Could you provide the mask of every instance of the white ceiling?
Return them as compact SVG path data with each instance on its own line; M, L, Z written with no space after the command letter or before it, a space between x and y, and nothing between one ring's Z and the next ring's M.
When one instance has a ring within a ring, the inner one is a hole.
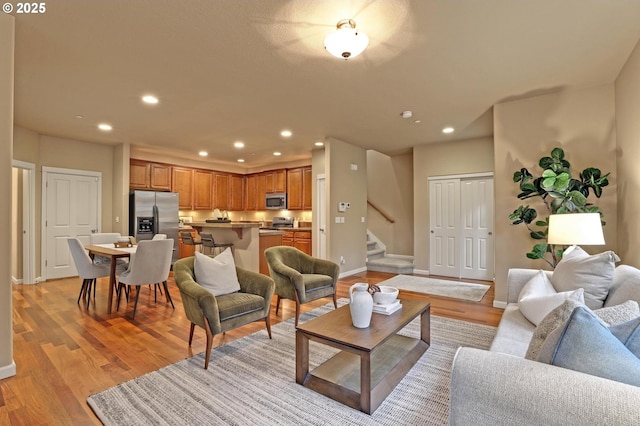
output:
M314 142L330 137L388 154L405 152L417 144L492 135L491 106L501 101L566 88L612 83L640 37L640 0L388 0L366 1L308 0L51 0L44 14L16 15L15 123L43 134L88 141L111 143L129 142L140 150L161 151L180 157L198 159L197 150L209 150L209 159L237 166L236 159L242 157L248 170L274 162L273 151L282 151L281 161L308 158ZM371 41L366 52L346 62L330 56L323 48L324 37L344 18L352 18ZM160 97L160 104L152 108L141 103L139 96L150 92ZM114 130L106 135L95 128L98 122L112 123ZM399 116L403 110L413 110L414 118L406 121ZM285 127L294 133L288 141L278 134ZM231 146L236 139L246 142L242 152ZM441 134L446 125L458 129L451 135Z

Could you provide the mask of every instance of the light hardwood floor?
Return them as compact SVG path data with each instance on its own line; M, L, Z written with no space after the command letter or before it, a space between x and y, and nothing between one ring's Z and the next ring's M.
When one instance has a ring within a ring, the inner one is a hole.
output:
M135 321L130 320L133 302L116 312L106 315L107 279L99 279L97 299L88 309L76 303L81 281L78 277L51 281L35 285L13 285L14 358L17 366L17 376L0 381L0 425L80 425L101 424L86 403L86 398L90 395L203 351L205 347L205 332L197 327L192 348L187 347L189 323L184 314L178 289L170 278L169 286L176 309L172 308L159 293L158 302L154 303L152 290L144 287L141 293ZM493 308L494 291L493 285L480 303L407 292L401 292L401 297L430 301L432 315L442 316L496 326L501 318L502 310ZM339 280L338 297L347 297L349 287L356 282L378 283L394 275L385 273L365 272ZM249 325L214 338L214 347L265 328L262 322ZM284 300L278 317L272 308L271 325L294 317L294 303ZM303 305L303 312L330 302L330 298Z

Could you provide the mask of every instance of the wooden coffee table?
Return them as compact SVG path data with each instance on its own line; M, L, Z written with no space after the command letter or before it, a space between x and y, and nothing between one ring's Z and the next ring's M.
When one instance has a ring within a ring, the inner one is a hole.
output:
M369 414L373 413L430 346L430 304L414 300L401 300L402 309L388 316L374 313L370 325L367 329L358 329L352 325L349 304L298 326L296 333L296 382L315 391L351 407ZM309 367L309 340L337 348L340 352L310 372ZM397 332L420 315L421 335L419 339L398 335Z

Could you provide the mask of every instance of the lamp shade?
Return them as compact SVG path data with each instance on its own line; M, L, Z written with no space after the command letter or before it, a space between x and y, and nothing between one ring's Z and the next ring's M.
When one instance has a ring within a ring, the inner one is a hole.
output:
M549 244L566 245L605 245L600 215L599 213L571 213L569 214L558 214L550 215L547 241Z
M369 41L367 35L356 30L354 21L349 19L338 22L336 31L328 35L325 39L324 45L326 50L334 56L346 59L352 58L358 55L364 51L368 45Z

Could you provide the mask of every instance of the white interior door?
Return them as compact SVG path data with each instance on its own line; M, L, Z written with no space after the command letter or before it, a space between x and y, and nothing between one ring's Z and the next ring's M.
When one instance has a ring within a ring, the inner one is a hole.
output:
M455 277L460 277L459 225L460 219L460 179L455 179L433 180L429 182L430 204L430 274Z
M326 240L326 216L327 218L326 209L326 180L324 175L318 175L316 181L317 193L315 207L316 205L315 214L316 219L313 221L316 225L317 244L316 245L317 249L315 255L316 256L322 259L327 259Z
M88 244L90 234L99 231L101 202L101 174L92 172L43 168L43 185L45 189L43 193L43 245L44 251L42 256L43 268L46 279L51 279L77 275L76 269L70 254L67 241L68 237L78 237L84 244Z
M494 276L494 267L493 210L493 178L461 179L460 189L461 201L461 259L460 266L461 278L465 278L485 280L492 280Z

